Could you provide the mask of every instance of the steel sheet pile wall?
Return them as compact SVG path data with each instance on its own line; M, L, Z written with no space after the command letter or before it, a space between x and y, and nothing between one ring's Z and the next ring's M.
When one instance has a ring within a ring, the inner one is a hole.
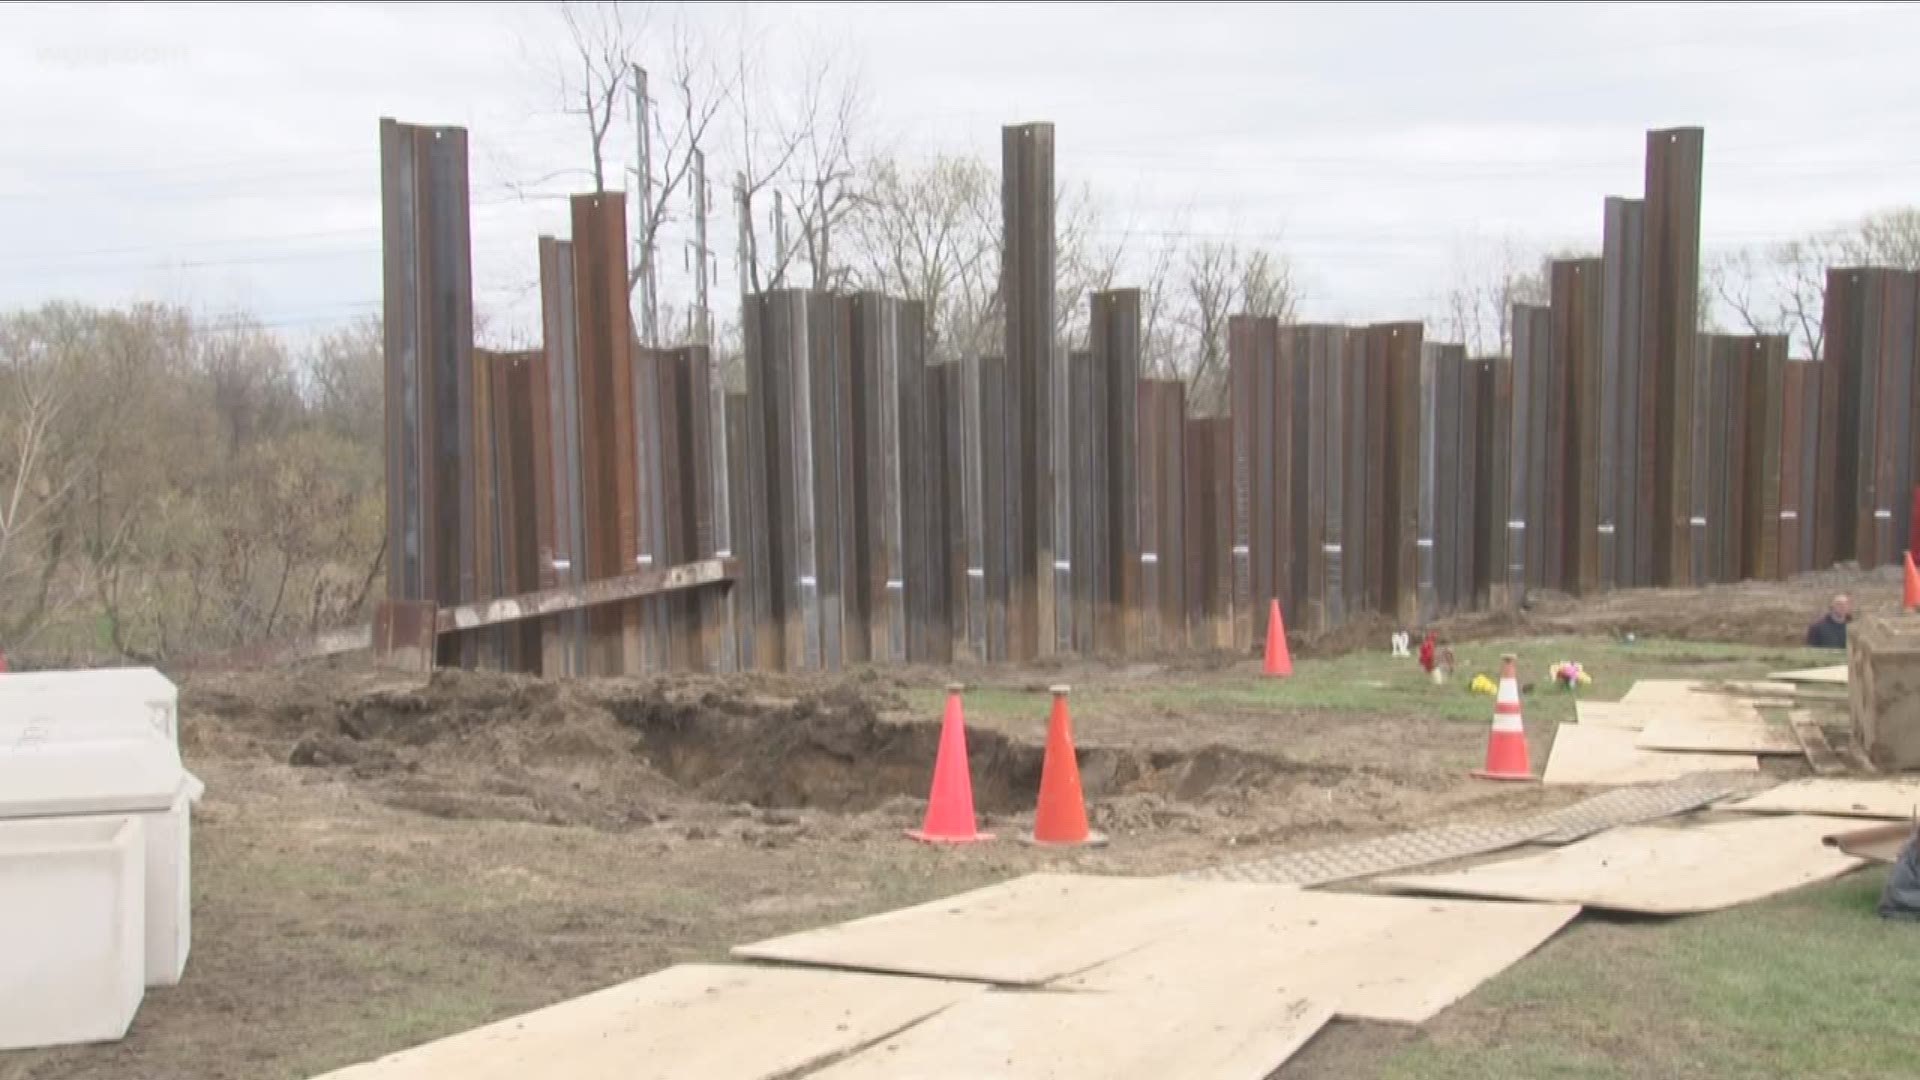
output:
M1822 367L1818 363L1791 360L1783 365L1781 444L1782 467L1779 494L1779 577L1783 578L1815 568L1814 549L1815 521L1814 504L1819 448L1819 409Z
M1601 259L1555 261L1551 267L1553 353L1563 399L1554 414L1564 418L1556 440L1564 449L1565 468L1554 477L1561 503L1556 519L1561 523L1559 588L1577 595L1589 595L1601 590L1601 477L1603 421L1603 264Z
M1511 564L1518 576L1510 582L1514 602L1523 602L1528 589L1542 588L1551 578L1547 561L1548 538L1553 529L1549 501L1559 490L1551 481L1556 463L1549 455L1549 404L1557 383L1552 357L1551 308L1517 304L1513 310L1513 395L1509 489Z
M1920 297L1920 274L1886 269L1850 268L1828 271L1825 314L1818 497L1819 530L1815 544L1819 565L1851 561L1868 568L1898 561L1910 542L1910 509L1914 470L1915 363L1920 356L1920 335L1916 335L1916 307Z
M1515 532L1508 527L1514 511L1510 504L1512 441L1513 364L1508 358L1489 358L1469 361L1478 404L1474 421L1474 514L1473 593L1477 607L1503 609L1515 602L1511 589L1518 572L1511 561L1517 556L1510 544Z
M1278 598L1295 626L1315 631L1339 624L1350 611L1376 611L1410 626L1422 620L1423 583L1437 573L1436 540L1428 534L1442 522L1431 500L1436 469L1438 409L1427 408L1432 373L1419 324L1384 324L1363 328L1304 326L1282 328L1272 319L1241 316L1229 323L1229 353L1234 480L1235 608L1247 612L1250 645L1263 648L1267 602ZM1462 438L1455 414L1447 415L1444 435L1457 453ZM1460 352L1447 353L1456 396ZM1450 506L1444 526L1454 528L1460 513ZM1448 483L1456 490L1463 481L1450 470Z
M1049 122L1003 128L1003 207L1005 250L1002 266L1002 297L1005 304L1006 380L1004 403L1010 432L1008 526L1012 550L1008 565L1007 637L1009 658L1024 661L1055 653L1060 633L1055 594L1070 595L1065 540L1068 533L1065 502L1056 498L1054 455L1064 453L1065 370L1054 346L1055 231L1054 226L1054 128ZM1056 561L1056 535L1063 541Z
M1187 562L1186 597L1190 647L1203 650L1226 650L1234 648L1232 545L1233 541L1233 428L1230 418L1205 418L1186 421L1185 462L1185 510Z
M1409 628L1447 614L1522 603L1529 588L1590 594L1618 587L1776 577L1841 561L1892 562L1910 542L1920 419L1920 273L1850 268L1829 273L1824 364L1788 361L1786 339L1697 333L1702 132L1691 128L1648 133L1645 199L1606 199L1601 257L1552 262L1549 305L1512 308L1512 357L1468 360L1462 347L1428 342L1419 323L1281 326L1274 317L1234 316L1228 324L1228 417L1189 418L1184 384L1143 377L1142 297L1132 289L1093 294L1086 349L1068 356L1056 346L1053 127L1038 123L1003 129L1005 355L931 364L925 307L875 293L772 292L743 300L746 392L727 394L706 348L642 349L630 327L625 198L616 192L574 197L571 240L540 240L543 350L505 355L473 350L464 132L381 123L385 255L390 628L426 609L596 581L709 558L739 558L740 582L732 592L660 596L443 638L443 660L472 666L608 675L690 668L828 670L865 662L1027 661L1050 655L1260 648L1272 599L1298 630L1324 631L1363 611Z
M1699 275L1701 181L1704 139L1701 128L1649 131L1647 142L1642 274L1641 333L1643 483L1648 483L1653 497L1647 527L1652 530L1653 585L1684 585L1693 578L1693 533L1701 529L1693 492L1694 444L1691 428L1696 370L1695 358Z
M470 219L468 203L466 131L460 128L416 126L382 118L380 125L383 256L388 602L447 606L474 599L476 568L469 527L475 512L475 473L462 465L474 441ZM461 659L445 650L461 648L450 640L442 643L442 662Z
M585 579L591 581L632 573L639 565L640 527L632 338L627 302L625 199L619 192L576 196L571 201L582 469L580 474L585 538ZM637 604L597 606L587 614L587 674L612 676L643 669L642 618Z
M489 532L493 553L491 572L483 590L486 598L527 594L543 588L539 519L540 467L548 454L539 444L543 426L535 420L543 408L544 355L538 352L492 353L475 350L475 386L485 385L486 412L475 420L488 428L487 449L483 459L490 474L484 483L491 493L480 502L481 521L475 524ZM511 671L541 671L543 661L543 632L539 623L531 620L491 631L500 668Z
M1090 542L1098 575L1094 605L1097 623L1094 643L1100 653L1120 654L1141 648L1143 628L1144 512L1141 503L1141 470L1136 448L1141 438L1142 416L1137 388L1141 380L1141 297L1137 289L1095 293L1091 299L1089 394L1097 409L1104 403L1104 414L1087 437L1098 459L1088 473L1102 488L1094 507L1100 518ZM1236 447L1236 474L1242 464Z
M1431 412L1422 420L1422 533L1420 544L1423 590L1430 587L1431 597L1422 599L1422 619L1476 609L1474 567L1482 541L1475 523L1484 499L1479 490L1484 459L1479 444L1483 392L1461 345L1429 343L1423 347L1423 381L1431 386L1431 396L1423 389L1423 409L1431 397Z
M1247 547L1247 593L1242 601L1249 614L1251 648L1263 649L1267 627L1264 614L1272 600L1278 599L1287 613L1295 610L1296 602L1290 591L1291 559L1298 554L1287 529L1292 503L1292 362L1298 350L1281 348L1281 329L1276 318L1241 315L1229 320L1228 341L1229 379L1232 388L1231 415L1235 430L1235 545Z
M543 576L542 587L577 586L585 581L584 512L580 498L581 452L576 308L572 242L543 236L539 241L542 318L546 357L534 410L546 418L546 468L541 471L548 480L539 499ZM552 676L575 676L585 674L586 612L576 611L543 620L542 672Z
M1302 629L1324 631L1344 619L1341 531L1343 508L1340 498L1343 452L1340 375L1348 332L1343 328L1319 325L1286 327L1295 369L1294 385L1300 389L1294 414L1295 559L1295 609L1289 614ZM1235 640L1238 646L1249 649L1252 642Z

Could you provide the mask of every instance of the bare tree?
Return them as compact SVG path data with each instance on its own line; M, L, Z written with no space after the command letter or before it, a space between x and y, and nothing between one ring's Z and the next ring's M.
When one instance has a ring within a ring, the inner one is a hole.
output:
M650 193L636 241L650 251L656 249L662 228L675 219L674 207L693 185L695 159L706 151L713 129L732 95L732 85L706 42L684 19L676 20L670 33L664 71L669 100L665 103L649 102L648 110L651 120ZM643 275L637 260L629 274L629 291L638 286ZM649 95L654 80L649 76Z
M1818 360L1823 354L1827 270L1852 266L1920 270L1920 208L1898 208L1873 214L1852 226L1834 229L1760 249L1736 249L1711 262L1702 278L1712 291L1709 297L1733 315L1737 328L1752 334L1787 334L1796 353Z
M68 395L65 372L47 343L28 334L0 332L0 424L9 433L0 440L0 591L0 647L29 640L56 611L54 584L64 559L62 537L52 526L73 488L76 476L57 456L55 435ZM7 597L25 597L25 603L7 604Z
M861 200L859 134L865 121L866 103L860 75L826 52L813 59L799 96L798 127L792 137L798 148L795 158L797 222L811 272L812 286L817 289L840 288L852 280L851 262L836 260L835 237Z
M920 300L926 307L932 357L941 360L956 359L991 347L996 300L999 250L997 217L998 177L977 159L941 155L914 169L891 160L877 161L868 172L865 201L847 223L846 240L860 286Z
M1509 239L1490 245L1473 245L1456 255L1455 283L1442 298L1434 321L1445 338L1465 345L1470 356L1510 356L1513 345L1512 308L1517 304L1544 305L1550 302L1549 263L1555 259L1581 257L1577 252L1568 251L1542 256L1524 256L1514 241Z
M566 0L556 7L570 46L554 78L565 114L581 117L595 192L606 192L616 134L626 133L615 121L633 116L636 81L647 71L651 150L649 197L633 196L634 205L644 202L633 242L653 251L663 227L677 218L675 210L690 183L695 155L704 148L732 90L725 74L714 61L706 41L684 17L657 31L648 5L618 2ZM629 274L629 290L638 287L643 275L637 259ZM514 185L525 196L529 185ZM550 180L567 173L555 173L541 179Z
M1229 319L1236 314L1271 316L1285 323L1294 321L1300 298L1290 263L1283 255L1261 249L1249 249L1231 241L1205 240L1187 247L1181 262L1178 284L1172 297L1179 334L1173 372L1189 384L1189 395L1198 413L1220 415L1226 409Z
M563 112L580 117L585 124L595 193L606 192L608 134L631 89L632 70L644 23L644 10L623 3L564 0L557 8L567 31L572 52L558 79Z

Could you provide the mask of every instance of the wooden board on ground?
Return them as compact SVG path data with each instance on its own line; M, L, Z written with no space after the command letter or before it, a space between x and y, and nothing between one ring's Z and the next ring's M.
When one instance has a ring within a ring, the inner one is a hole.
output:
M1686 699L1692 695L1713 695L1771 703L1783 699L1790 699L1807 692L1807 686L1787 682L1767 681L1708 682L1683 680L1640 680L1620 698L1622 703L1651 704Z
M1160 1080L1171 1076L1209 1080L1265 1080L1308 1042L1331 1017L1327 1007L1297 997L1231 987L1225 992L1167 991L1144 994L985 993L812 1076L809 1080Z
M1920 780L1870 780L1802 779L1785 784L1754 797L1725 806L1729 809L1752 813L1803 813L1847 817L1879 818L1905 820L1912 818L1920 808Z
M1789 727L1805 754L1810 766L1817 775L1826 776L1841 775L1849 771L1848 763L1832 746L1827 737L1825 729L1816 716L1803 710L1794 710L1789 713Z
M1068 989L1153 995L1187 989L1300 995L1331 1008L1341 1018L1407 1024L1423 1023L1544 943L1578 914L1578 905L1493 903L1300 891L1266 893L1231 916L1189 929L1054 985Z
M320 1080L518 1080L541 1075L575 1080L772 1080L858 1049L982 991L977 985L854 973L716 965L685 965L332 1073Z
M733 955L741 958L967 980L1014 986L1037 986L1078 972L1213 917L1222 905L1244 903L1248 891L1276 887L1143 878L1035 874L968 893L833 926L734 948Z
M1620 785L1674 780L1695 773L1721 771L1758 772L1759 764L1753 755L1681 753L1647 750L1635 745L1641 734L1630 729L1564 723L1559 726L1543 779L1547 785Z
M1797 683L1807 683L1827 685L1846 685L1848 681L1847 666L1843 664L1832 666L1774 673L1768 676L1770 681Z
M1605 727L1637 732L1643 729L1649 718L1657 713L1645 704L1624 701L1618 702L1593 702L1581 701L1576 703L1576 721L1583 726Z
M1719 910L1839 876L1861 865L1862 861L1824 845L1824 837L1851 827L1846 818L1793 815L1728 821L1682 828L1641 827L1617 829L1548 853L1479 866L1461 872L1382 879L1381 885L1404 891L1508 899L1576 903L1600 909L1658 915L1675 915Z
M1799 741L1786 726L1769 722L1755 714L1751 721L1705 719L1669 712L1655 717L1640 732L1636 745L1643 750L1717 753L1800 755L1804 753Z

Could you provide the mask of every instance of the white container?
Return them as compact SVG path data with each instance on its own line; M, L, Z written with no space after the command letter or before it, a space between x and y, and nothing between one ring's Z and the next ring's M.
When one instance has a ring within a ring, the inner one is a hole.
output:
M0 750L21 742L78 741L151 735L178 744L178 688L154 668L125 668L0 674Z
M145 930L140 952L145 961L147 986L171 986L180 982L191 945L190 798L197 783L183 769L173 744L150 737L106 741L38 744L26 749L0 747L0 820L49 819L90 820L131 814L142 821Z
M0 1051L116 1040L125 1036L144 994L144 840L141 820L130 815L0 821Z

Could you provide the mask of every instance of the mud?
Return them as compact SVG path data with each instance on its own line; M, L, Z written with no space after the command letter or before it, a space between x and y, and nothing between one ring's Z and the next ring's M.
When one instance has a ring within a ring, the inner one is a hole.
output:
M297 703L231 686L188 687L188 714L216 721L197 723L199 748L279 760L310 776L350 780L389 806L448 819L486 819L619 829L702 815L702 807L913 817L924 799L940 739L940 723L913 715L891 682L862 672L833 682L682 677L648 682L554 683L521 677L449 671L420 686L346 685ZM1369 766L1306 761L1234 746L1082 745L1077 758L1092 817L1127 832L1194 820L1195 805L1238 804L1260 795L1278 803L1293 788L1329 789L1367 778ZM967 732L975 804L983 815L1016 815L1030 810L1044 762L1044 746L985 724Z

